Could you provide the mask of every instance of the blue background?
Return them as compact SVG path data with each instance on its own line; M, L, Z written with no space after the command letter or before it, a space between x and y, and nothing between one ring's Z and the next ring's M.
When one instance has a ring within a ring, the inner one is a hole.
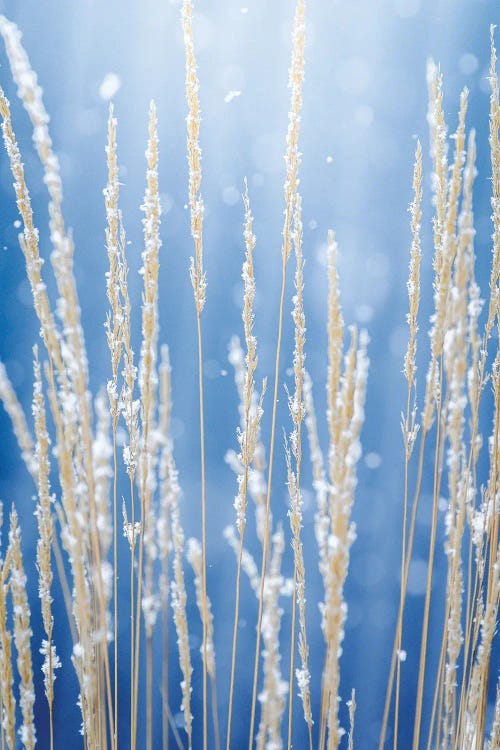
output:
M328 228L335 228L340 247L340 281L345 321L367 326L371 339L369 388L354 517L358 528L346 590L349 609L343 653L341 695L347 701L354 686L358 707L355 738L357 748L374 748L379 732L398 600L403 481L400 413L406 402L406 386L401 373L407 335L405 320L412 168L416 135L423 141L425 159L420 378L422 382L429 343L425 332L432 305L432 248L425 67L429 55L440 61L445 80L445 111L451 133L455 130L459 91L466 84L470 90L469 124L477 129L479 175L475 191L477 275L486 291L490 255L489 156L487 144L489 24L500 21L498 1L486 0L310 0L307 11L306 73L301 138L308 368L313 377L322 444L326 450L325 396L326 356L326 298L325 241ZM170 345L173 373L175 451L184 495L182 515L187 535L199 535L199 454L195 314L187 265L191 254L185 149L184 55L178 3L173 0L46 1L0 2L0 9L21 28L26 49L39 76L64 179L66 223L75 230L75 262L94 393L109 375L104 324L106 309L103 187L106 181L105 153L107 106L98 90L107 72L119 74L122 86L114 98L117 118L122 207L127 235L136 352L140 329L141 202L144 189L148 102L154 97L159 112L160 178L163 205L160 286L160 340ZM223 459L228 448L236 448L237 397L226 352L231 334L241 334L242 184L247 175L255 220L256 316L260 377L272 374L278 306L284 170L283 159L289 97L287 82L294 3L290 0L209 0L197 3L194 27L201 89L205 258L209 289L204 313L209 564L208 589L214 607L221 725L225 728L235 563L221 530L234 520L235 479ZM39 334L14 223L17 216L8 161L3 153L0 157L0 356L29 415L32 383L31 349ZM7 508L13 501L21 512L33 613L34 647L42 636L32 551L36 543L31 487L3 410L0 414L0 496ZM404 643L409 658L403 667L401 739L405 747L411 732L430 511L427 481L417 528ZM322 641L317 603L321 593L313 529L314 505L309 468L304 469L304 529L314 714L318 718ZM13 120L25 163L44 258L48 258L47 201L27 116L17 100L5 52L0 50L0 81L12 103ZM54 624L65 663L56 682L56 746L81 747L76 682L69 660L64 611L59 599ZM244 581L234 746L243 746L247 732L257 602ZM445 576L441 517L431 630L430 657L434 660L439 650ZM200 625L192 609L193 707L197 735L201 706ZM278 449L273 491L273 514L285 517L287 500L283 454ZM280 379L289 380L294 331L287 311ZM180 705L175 637L171 630L172 711ZM46 703L39 683L37 697L40 747L45 747ZM284 680L288 671L289 602L282 622ZM284 390L280 387L279 433L289 426ZM121 550L123 596L128 589L128 547ZM155 695L155 743L161 742L159 691ZM127 746L128 703L125 699L121 719L123 747ZM304 742L304 727L297 703L296 747ZM128 655L124 646L121 676L126 696ZM51 293L55 289L48 261L43 270ZM270 395L263 422L267 437L270 418ZM237 90L242 95L225 104L226 93ZM288 544L284 569L293 570ZM288 284L287 310L291 310L292 283ZM193 602L192 577L187 572L188 592ZM249 547L257 553L256 538L250 534ZM423 714L430 714L431 689ZM342 724L347 727L345 706L341 708Z

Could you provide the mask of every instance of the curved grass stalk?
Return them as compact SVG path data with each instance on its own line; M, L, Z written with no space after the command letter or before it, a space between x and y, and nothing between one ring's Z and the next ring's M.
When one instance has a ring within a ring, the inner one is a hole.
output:
M410 335L405 361L404 370L408 385L407 405L405 420L402 424L405 452L403 529L402 536L401 581L399 608L402 616L398 619L396 634L397 642L397 663L395 704L394 717L394 733L393 748L397 750L398 736L399 706L403 617L405 590L403 586L406 564L407 524L409 483L409 464L419 427L416 423L416 404L411 410L411 394L415 386L417 337L418 325L418 313L420 297L420 276L421 248L420 237L422 189L422 149L419 141L417 143L413 179L414 199L410 207L412 235L412 244L410 252L410 271L407 285L409 298L409 307L408 320Z
M157 612L152 590L152 560L155 555L153 512L154 481L157 445L153 437L157 379L156 366L156 353L158 334L158 283L160 239L159 231L161 210L159 199L158 176L158 146L156 106L151 100L149 112L147 163L147 183L143 207L144 246L143 259L144 292L142 314L142 337L140 367L140 379L141 439L139 469L141 512L141 533L139 543L135 636L135 655L134 714L137 715L138 699L140 645L141 633L141 610L144 616L147 646L146 663L146 705L147 709L146 742L147 750L152 750L152 632L156 619Z
M203 265L203 226L204 206L200 191L201 187L201 151L199 143L199 134L201 117L198 91L199 87L192 26L193 6L191 0L184 0L181 13L186 62L186 97L189 113L187 119L187 152L189 171L189 200L191 223L191 233L195 248L195 255L191 258L190 275L193 289L196 312L197 328L198 364L198 388L200 432L201 506L202 591L203 603L207 602L206 517L205 444L203 371L203 344L201 322L201 316L206 300L206 278ZM203 627L203 749L207 750L208 744L207 673L207 628L208 616L204 611Z
M111 356L112 378L108 383L108 394L112 421L113 441L113 608L114 633L114 722L115 730L112 740L114 750L118 748L118 583L117 538L118 517L117 508L117 431L119 412L118 381L118 369L123 350L122 323L122 307L120 296L119 212L118 205L119 188L116 146L116 120L113 116L113 105L109 108L108 129L108 140L106 149L108 168L108 182L104 192L107 218L106 243L109 262L109 271L107 275L107 294L110 305L106 323L107 338Z
M207 670L211 684L212 708L212 717L214 729L215 745L216 750L220 750L220 737L217 704L216 669L213 624L213 617L210 600L202 601L201 578L201 548L197 539L189 538L187 545L187 558L194 572L197 603L201 618L208 617L206 625L207 631Z
M303 279L301 197L297 195L294 217L293 233L296 262L294 309L292 313L295 329L295 346L293 360L295 391L293 397L288 396L289 408L292 419L293 429L290 438L291 450L285 442L287 462L287 478L290 500L290 507L288 514L293 537L292 542L294 557L294 586L292 604L292 628L290 652L289 705L288 726L288 750L292 749L293 692L295 655L296 612L298 603L299 615L299 651L301 659L301 668L295 671L303 706L304 718L308 727L309 747L312 750L312 717L310 691L310 675L308 663L309 648L307 638L305 588L305 573L302 543L300 535L302 523L301 471L302 455L302 424L306 412L303 391L305 364L305 318L303 304ZM295 472L292 467L292 453L295 461Z
M261 573L256 644L254 658L254 668L248 749L252 748L255 723L260 645L263 607L264 584L267 564L271 493L274 456L279 377L287 264L292 248L291 228L296 201L300 160L298 145L302 99L302 88L304 72L305 24L305 0L297 0L294 21L293 34L292 59L289 76L289 83L291 90L291 101L287 134L285 198L285 218L283 230L281 288L278 321L278 328L275 359L272 416L264 532L261 566Z
M266 385L264 381L259 404L255 405L254 375L257 365L256 340L253 334L255 284L253 258L256 240L253 230L253 217L251 211L246 179L244 196L245 216L244 235L246 250L242 273L244 284L244 301L242 315L246 346L246 352L242 386L242 410L244 414L241 427L238 431L238 439L240 446L239 458L243 467L243 473L238 475L238 493L234 503L237 514L236 524L239 532L239 547L237 567L232 647L230 687L229 696L226 750L230 750L233 702L236 664L236 657L242 561L245 534L249 470L254 457L259 434L260 421L262 414L262 403Z

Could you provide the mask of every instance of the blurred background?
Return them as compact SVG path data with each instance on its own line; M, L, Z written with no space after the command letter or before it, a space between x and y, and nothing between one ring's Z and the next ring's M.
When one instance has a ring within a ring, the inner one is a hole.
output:
M408 212L416 135L422 140L425 156L420 386L428 353L427 324L432 305L431 205L425 70L429 55L441 64L445 83L445 111L450 132L456 128L459 92L465 84L471 90L468 124L478 130L478 176L475 193L477 276L486 290L490 255L488 120L489 25L500 20L497 0L309 0L307 11L306 71L301 138L308 369L312 375L322 444L326 451L326 233L334 227L340 247L340 284L345 321L369 330L370 376L354 515L357 531L346 589L348 613L341 665L341 722L347 728L346 701L355 687L357 706L355 741L358 748L374 748L379 735L398 602L403 486L403 448L399 421L406 402L406 385L401 372L406 343L406 284L410 239ZM113 100L117 117L122 209L127 236L136 347L139 351L142 231L140 207L144 190L148 102L155 98L159 118L162 239L160 282L160 340L169 344L172 363L175 453L183 492L182 517L187 535L199 536L199 452L195 312L188 270L192 246L189 229L185 143L184 55L178 0L46 0L0 1L0 10L19 25L27 51L41 83L64 181L66 222L75 231L75 263L94 394L110 373L104 326L107 305L105 280L104 207L106 121L109 101ZM228 449L237 449L238 399L227 355L231 335L241 335L243 182L246 175L255 221L256 321L260 377L272 377L279 298L285 140L289 94L287 86L294 0L201 0L196 4L194 26L202 106L203 196L206 204L205 253L208 288L204 315L209 569L208 590L214 609L221 725L225 728L236 564L221 532L234 518L235 477L223 459ZM39 334L17 235L19 230L10 170L4 153L0 153L0 356L29 415L32 389L31 349ZM407 747L411 734L431 511L426 480L418 521L403 644L409 655L403 667L401 746ZM3 409L0 413L0 498L7 508L14 502L22 516L35 639L42 638L34 564L28 553L36 543L33 491ZM318 718L323 647L317 603L322 595L313 529L315 503L307 461L304 477L304 540L314 713ZM0 50L0 82L12 104L13 121L23 156L44 258L48 258L47 199L26 113L18 102L3 46ZM61 600L56 608L55 631L65 665L56 680L56 746L81 747L76 679L68 658L70 643ZM257 602L245 579L241 612L234 747L243 747L247 737ZM293 331L291 318L292 272L290 267L281 373L277 451L272 500L274 517L286 519L287 495L281 433L290 427L283 384L291 381ZM445 572L441 518L430 632L439 636L430 643L431 670L439 651ZM191 607L195 733L201 714L201 628L195 608L192 575L186 574ZM177 723L182 724L175 635L171 631L171 708ZM290 601L283 599L282 644L284 680L288 680ZM37 687L40 748L48 746L43 730L47 710L40 679ZM127 597L128 545L122 542L120 588ZM161 741L161 694L155 691L155 748ZM297 702L296 747L303 746L306 731ZM121 676L124 697L128 688L128 652L124 645ZM128 703L125 699L121 719L123 747L127 747ZM265 401L264 444L268 444L271 394ZM259 551L251 518L247 545L256 555ZM283 565L288 576L294 569L288 542ZM44 276L52 294L55 284L47 261ZM432 688L423 706L429 717ZM126 644L127 622L119 627Z

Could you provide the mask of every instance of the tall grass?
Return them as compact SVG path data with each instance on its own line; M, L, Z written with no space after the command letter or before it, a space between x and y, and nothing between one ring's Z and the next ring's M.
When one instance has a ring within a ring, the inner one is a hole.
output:
M49 195L49 228L58 299L50 299L42 274L39 237L7 98L0 87L2 131L22 226L19 240L40 326L41 346L34 345L33 422L23 413L4 365L0 364L0 396L34 485L39 538L35 554L22 553L21 523L13 507L8 520L8 543L0 560L0 662L1 748L34 748L36 741L33 651L42 651L46 705L48 732L37 732L41 747L64 747L71 740L58 733L58 706L53 686L61 662L54 635L53 579L58 577L73 645L71 660L78 682L83 744L87 750L154 747L153 727L161 722L162 747L233 748L235 702L247 695L248 748L275 750L283 747L356 748L355 685L349 687L349 731L341 727L341 656L347 610L344 592L355 529L352 519L366 397L370 398L367 332L343 324L334 231L327 234L326 415L315 414L312 380L307 372L299 141L305 61L306 2L296 0L289 81L291 96L285 152L284 217L281 252L281 291L276 299L275 362L272 396L266 394L267 377L257 384L259 345L254 332L256 280L253 259L260 240L254 233L250 193L245 181L242 241L243 347L236 335L229 345L239 399L238 450L226 458L235 474L235 521L223 533L235 556L234 588L224 616L233 623L228 672L217 670L214 633L216 629L207 582L207 515L216 499L206 490L202 312L209 292L203 262L204 236L200 138L201 118L191 0L183 0L182 25L186 56L188 202L194 251L190 269L196 316L200 458L200 539L185 540L181 486L175 460L171 418L175 404L168 347L160 344L158 275L161 255L160 156L155 103L150 103L143 206L142 309L134 312L129 299L127 246L120 204L117 152L118 124L111 106L108 121L105 243L110 267L102 282L110 304L106 323L109 363L106 388L92 395L73 264L73 241L63 219L62 183L40 90L16 26L1 16L0 27L18 93L33 125L33 137ZM500 359L498 345L500 282L500 104L493 28L491 32L490 105L491 203L493 228L490 284L482 299L475 275L473 202L476 147L474 130L468 130L466 88L459 99L457 128L450 142L443 106L443 78L433 61L427 68L433 193L433 314L428 328L430 347L419 333L421 281L424 156L418 141L414 165L408 288L408 346L402 366L408 389L401 424L404 447L400 595L392 653L380 655L380 669L389 673L378 748L401 746L401 727L412 724L412 748L498 749L500 738L500 682L492 717L487 721L488 683L499 678L491 662L500 593L499 497ZM408 624L405 612L418 509L428 460L433 464L431 521L418 670L413 685L414 707L401 700L403 686L411 681L404 669ZM319 605L324 643L322 670L310 664L308 580L302 537L306 433L316 501L314 526L323 592ZM238 641L242 573L256 597L256 633L251 675L246 674ZM437 601L433 588L441 497L447 495L444 553L447 566L445 600ZM187 560L194 574L196 599L203 634L200 656L191 652L191 617L184 577ZM34 643L25 580L37 572L44 638ZM272 471L277 460L286 465L289 525L274 515L278 490ZM284 356L291 361L294 385L288 396L289 419L279 425L280 362ZM172 705L169 621L175 626L181 682L182 705ZM126 602L120 599L118 562L121 545L130 552ZM118 726L125 699L120 677L125 671L130 685L130 737ZM441 617L437 671L429 657L430 617ZM282 351L284 316L290 307L294 326L294 353ZM250 499L254 514L260 560L246 546ZM201 716L193 716L193 670L202 669ZM131 324L137 314L142 320L139 358L131 346ZM427 367L423 390L417 387L417 352L426 349ZM130 623L129 666L121 661L123 619ZM289 653L282 653L280 635L284 611L290 619ZM281 564L286 544L293 549L293 577L286 577ZM153 634L162 628L162 663L154 659ZM307 741L296 738L295 712L302 713ZM295 263L293 300L287 298L288 263ZM325 454L320 444L318 421L324 419L329 436ZM218 703L217 684L228 684L228 706ZM483 404L492 403L492 424L483 424ZM261 428L264 409L271 414L269 435ZM122 458L118 453L118 430L127 435ZM488 463L487 482L481 483L479 460ZM424 716L425 696L433 702L430 716ZM118 486L129 487L120 507ZM162 697L162 712L156 715L158 689ZM283 430L284 451L276 437ZM270 263L280 264L279 249ZM172 720L179 709L184 720Z

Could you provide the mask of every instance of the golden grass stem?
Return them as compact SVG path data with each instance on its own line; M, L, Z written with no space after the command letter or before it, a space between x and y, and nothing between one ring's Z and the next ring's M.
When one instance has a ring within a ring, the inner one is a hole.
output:
M435 687L431 716L428 734L427 750L431 750L432 746L432 741L434 730L434 724L437 718L436 735L438 734L440 723L439 719L441 715L442 707L443 678L445 662L445 652L443 648L441 648ZM439 747L438 736L437 736L434 745L435 747ZM446 618L448 617L449 607L447 607ZM440 707L438 710L438 704L439 703Z
M304 73L305 23L305 0L297 0L294 19L293 33L292 56L289 74L289 81L291 89L291 100L287 133L285 197L285 218L283 230L282 253L282 275L275 363L273 401L266 502L264 536L261 563L261 574L253 681L249 739L248 748L252 749L255 720L263 607L263 595L267 561L272 477L273 472L280 361L286 281L286 267L291 251L291 227L296 203L300 157L298 146L300 127L300 116L302 104L302 86Z
M253 331L255 287L253 256L256 240L253 230L253 218L250 206L247 182L245 178L245 191L243 197L245 211L244 236L246 253L241 275L244 282L244 288L242 318L244 329L246 348L246 354L241 363L241 381L238 386L241 400L240 411L244 414L237 434L240 447L239 457L243 467L243 476L238 475L238 491L234 504L236 511L236 524L239 534L239 542L235 598L229 703L227 731L226 750L230 750L236 659L240 598L240 588L247 510L248 486L250 466L255 457L256 447L259 440L260 422L262 414L262 403L266 387L266 380L264 380L260 400L256 403L254 383L254 375L257 365L257 343Z
M437 679L439 683L439 705L437 713L436 732L436 747L440 747L440 742L442 727L442 723L439 718L443 715L443 707L445 687L444 679L446 659L444 650L442 650L442 658L440 657L440 661ZM443 744L448 741L447 737L443 734Z
M168 346L164 345L161 349L161 362L159 370L160 380L160 399L158 428L160 432L162 443L159 466L160 490L160 496L159 517L157 523L158 548L160 555L161 568L159 586L159 595L161 600L162 652L161 687L162 695L162 750L168 750L169 744L168 704L169 700L169 630L168 617L169 609L168 602L170 586L169 569L169 558L172 542L169 529L170 517L170 506L167 482L168 465L167 454L170 437L169 433L171 413L171 370Z
M395 672L396 668L398 631L401 626L404 609L404 603L406 599L406 591L412 554L420 492L423 474L423 469L427 431L423 425L419 456L416 483L413 500L412 511L408 536L405 573L402 585L404 592L402 597L403 607L400 605L391 659L391 663L384 707L383 717L378 750L383 750L386 736Z
M218 709L217 686L215 678L211 676L211 707L212 719L214 728L215 750L220 750L221 746L220 733L219 721L218 714Z
M130 661L131 665L130 678L130 710L131 718L130 733L131 749L134 750L136 741L137 732L136 723L137 719L135 699L135 674L136 670L135 651L135 600L134 595L135 579L135 491L133 479L130 477L131 511L131 522L132 536L130 556L131 556L130 571L130 619L131 623L130 640Z
M147 634L146 641L146 746L147 750L152 750L152 745L153 737L152 733L153 729L152 704L152 637Z
M53 713L53 701L49 701L49 738L50 750L54 750L54 736ZM52 679L53 670L52 661L52 631L48 639L50 652L49 653L49 679Z
M279 366L281 349L286 281L286 267L287 257L283 253L282 260L282 277L279 312L277 344L276 346L272 416L267 487L264 535L262 547L261 570L261 575L259 591L259 603L257 623L257 632L254 659L253 681L248 750L252 750L255 721L259 663L264 586L266 565L268 553L269 527L271 489L274 454L277 408L279 379Z
M469 670L470 644L472 626L478 580L478 572L476 567L474 578L474 588L472 591L472 570L473 542L471 534L469 542L468 563L466 613L465 634L463 652L463 671L461 683L459 706L457 721L457 729L453 745L453 750L457 750L459 738L461 734L461 725L462 715L465 707L464 704L465 694Z
M401 670L403 614L405 590L403 584L405 574L407 534L409 463L418 431L418 426L415 422L416 414L416 405L411 411L411 394L415 384L418 319L418 315L420 296L420 274L421 252L420 234L422 190L422 148L418 140L416 150L413 177L414 198L410 208L411 215L412 243L410 253L410 267L407 285L409 300L409 312L407 318L409 326L409 340L404 362L404 369L408 390L405 422L402 426L405 451L403 526L402 537L400 604L401 618L398 618L397 635L397 664L393 749L397 750L398 738L399 705Z
M165 585L165 596L162 597L162 617L163 639L162 674L162 705L163 709L162 716L162 746L163 750L169 750L169 736L168 713L169 694L168 671L169 634L168 627L168 603L169 577L168 556L163 561L163 574Z
M207 634L208 614L206 610L207 591L206 568L206 495L205 472L205 443L204 410L203 367L203 354L201 320L201 314L197 313L198 366L199 407L200 429L201 486L202 557L202 591L204 612L203 621L203 744L204 750L208 748L208 721L207 698Z
M3 722L1 722L0 727L0 744L1 750L5 750L5 730L3 724ZM3 708L2 687L0 683L0 706L2 707L2 711L3 713Z
M93 552L96 558L96 562L99 572L97 576L98 601L101 629L103 633L104 642L102 646L104 661L105 676L108 710L108 716L110 724L110 730L111 736L114 736L114 720L109 658L109 654L105 638L106 629L105 620L106 607L105 605L102 580L102 563L98 538L97 533L97 521L93 497L91 497L90 507L91 513L91 522L93 529L91 535L93 548Z
M285 432L285 446L289 500L288 516L292 533L292 546L294 557L294 569L292 611L292 631L290 653L289 706L288 719L288 746L290 750L292 745L293 691L294 676L297 680L304 716L308 729L310 750L312 750L312 718L310 694L310 675L308 663L309 648L307 638L305 584L305 569L301 536L303 503L301 489L302 447L302 424L306 414L306 407L304 399L304 387L306 328L303 295L304 290L302 244L302 202L300 194L297 194L294 214L293 239L296 261L294 306L292 313L294 324L294 340L293 365L295 389L292 397L288 392L288 403L293 427L288 444ZM298 646L302 667L295 672L295 640L297 605L299 618L299 641ZM295 461L292 468L292 455Z
M406 547L408 504L409 461L410 457L407 443L405 445L404 491L403 525L402 538L401 573L401 580L399 610L402 616L398 618L396 633L397 642L396 651L397 656L396 661L396 681L395 696L393 749L397 750L398 742L399 716L399 705L401 673L402 636L403 626L404 600L405 591L403 587L403 583L405 575L406 561L405 551ZM406 424L407 429L409 428L410 416L411 392L409 387L407 399Z
M200 424L201 482L202 591L203 605L206 608L207 594L206 567L206 497L205 474L205 452L202 343L201 316L206 300L206 280L203 264L203 223L204 207L200 192L201 184L201 151L199 143L200 118L199 86L192 25L193 5L191 0L184 0L181 12L186 62L185 90L189 113L187 120L187 151L189 170L189 200L191 219L191 232L195 247L195 256L191 258L190 272L197 317L199 414ZM207 750L208 736L207 679L207 613L204 611L203 622L203 749Z
M500 587L497 580L500 576L499 569L499 554L500 550L499 543L499 534L500 514L496 511L497 499L498 462L498 444L500 433L500 384L498 370L494 376L495 418L493 436L493 485L489 501L492 505L492 526L489 541L488 577L486 591L486 605L494 601L496 592L496 610L498 614L499 596ZM485 737L485 730L489 669L485 669L481 675L482 699L481 703L480 720L477 732L478 737ZM500 326L499 310L497 301L497 322ZM497 352L496 364L498 367L499 355Z
M139 684L140 653L141 619L141 611L142 585L143 576L142 576L144 552L144 522L142 506L141 504L141 532L139 540L138 566L137 581L137 588L135 612L135 623L134 664L135 668L134 673L133 698L133 721L134 731L132 741L132 750L135 750L137 741L137 727Z
M116 433L117 425L113 422L113 584L114 612L114 725L115 729L113 737L113 744L114 750L118 750L118 565L117 542L117 526L118 522L117 505L117 450Z
M289 692L288 711L287 750L291 750L292 746L292 733L293 711L293 694L294 674L295 652L296 617L297 585L297 571L296 566L294 566L293 591L292 604L291 627L290 658ZM312 750L311 745L310 746L310 750Z
M232 643L231 670L228 709L226 750L230 750L231 735L233 704L235 680L237 639L240 601L241 574L243 550L244 546L244 530L243 528L240 538L237 566L234 615ZM246 468L244 480L244 492L246 497L246 490L248 479L248 471Z
M423 624L422 629L416 704L413 740L412 746L414 750L418 750L420 737L422 713L426 658L427 652L428 629L430 613L430 606L437 527L439 492L439 477L440 473L439 460L439 448L441 437L441 411L440 404L436 404L437 418L436 451L435 453L434 474L433 505L432 511L431 534L429 544L428 564ZM442 357L440 361L439 392L442 393L443 369Z
M325 675L328 653L325 649L325 654L322 672L321 697L320 726L318 749L323 750L325 746L326 739L328 698L329 693L325 683Z
M175 742L177 746L178 750L185 750L185 747L180 736L169 706L167 701L165 705L169 723L173 733Z

